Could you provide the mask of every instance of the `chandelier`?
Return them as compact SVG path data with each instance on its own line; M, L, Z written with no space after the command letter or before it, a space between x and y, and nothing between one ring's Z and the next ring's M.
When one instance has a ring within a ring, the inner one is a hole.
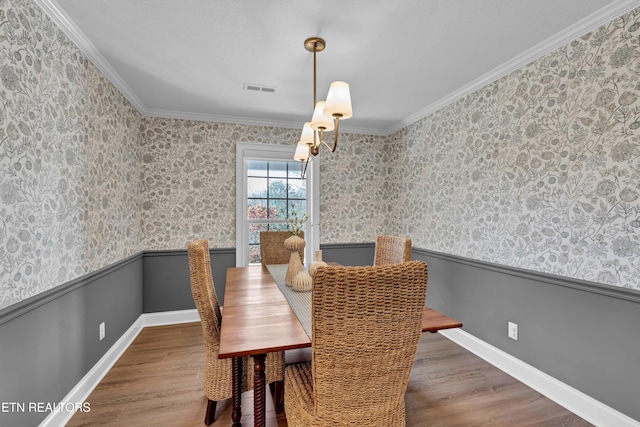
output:
M339 133L339 121L352 117L352 110L349 86L347 82L337 81L331 83L326 100L317 102L316 81L316 54L324 50L326 46L326 41L318 37L311 37L305 40L304 45L306 50L313 53L313 79L314 83L313 98L314 109L311 121L304 124L301 136L294 155L294 159L308 164L312 157L318 155L320 145L324 145L332 152L336 151ZM334 130L333 144L329 145L324 139L325 133Z

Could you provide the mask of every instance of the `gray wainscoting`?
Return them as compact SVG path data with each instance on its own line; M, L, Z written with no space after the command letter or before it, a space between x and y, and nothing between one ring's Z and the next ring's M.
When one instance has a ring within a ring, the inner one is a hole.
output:
M59 403L142 314L195 308L191 294L187 250L170 251L147 251L125 259L115 264L0 310L0 402L22 404L28 406L29 402ZM235 266L235 248L211 249L212 269L216 291L223 302L227 268ZM350 257L359 263L371 253L373 246L332 245L325 253L332 260L347 264ZM39 424L48 414L36 412L0 412L0 426L31 427ZM101 341L97 340L100 322L106 323L106 338Z
M188 260L186 248L185 250L161 251L145 251L144 256L144 278L143 293L144 297L143 312L148 313L177 310L196 309L191 292ZM217 296L223 304L227 268L235 266L235 259L236 255L235 248L224 248L220 249L210 249L211 268Z
M6 402L23 404L28 408L29 402L59 403L139 317L142 312L142 256L139 254L79 279L53 289L0 311L0 402ZM39 424L48 414L39 412L30 412L0 412L0 426L31 427ZM105 339L99 342L99 325L105 321L106 329Z
M329 261L336 262L343 265L357 266L372 265L374 257L375 247L375 243L352 243L348 244L328 244L320 245L320 248L323 252L323 261Z
M143 312L148 313L177 310L191 309L195 308L191 293L187 250L144 251L144 273ZM324 260L337 262L346 265L369 265L373 263L374 243L358 243L356 244L339 244L321 245ZM226 278L226 270L230 267L235 267L235 248L223 248L219 249L210 249L211 265L215 289L221 304L224 305L224 294Z
M428 304L463 322L465 331L635 419L640 419L640 409L637 405L640 380L639 358L640 348L640 292L505 267L414 248L412 258L425 260L429 266ZM137 319L143 313L178 310L194 308L190 290L187 250L148 251L0 311L0 402L59 402ZM347 265L369 265L373 263L374 243L322 245L323 259ZM223 298L227 268L235 265L235 248L210 250L216 292ZM48 414L34 413L0 413L0 426L36 426ZM507 321L519 324L519 341L513 341L507 337ZM106 321L107 333L105 340L98 342L98 323Z
M427 299L429 305L463 322L465 331L634 419L640 420L640 407L637 402L640 388L640 292L626 289L500 266L413 248L413 258L427 261L429 268L429 281ZM507 337L507 327L509 320L519 325L519 340L515 341Z

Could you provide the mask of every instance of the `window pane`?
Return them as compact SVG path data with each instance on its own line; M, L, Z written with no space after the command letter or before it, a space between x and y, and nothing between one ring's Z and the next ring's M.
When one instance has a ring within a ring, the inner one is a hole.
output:
M254 176L265 177L267 176L267 168L268 162L260 160L249 160L248 165L247 176L250 177Z
M269 216L268 213L267 199L248 199L248 203L247 216L248 219L268 219Z
M278 178L269 178L269 198L273 199L274 198L281 198L286 199L287 195L287 188L286 179Z
M261 263L260 250L260 245L251 245L250 243L249 248L249 264L257 264Z
M297 215L298 218L301 219L306 215L306 200L300 200L298 201L291 201L289 207L289 216Z
M287 199L273 199L269 201L270 213L271 214L270 218L285 219L287 216ZM274 215L273 213L277 213Z
M265 198L268 197L267 189L268 179L266 178L257 178L251 177L247 179L247 197L261 197Z
M289 177L300 178L301 178L305 167L305 163L297 162L294 163L289 165Z
M268 229L268 224L251 224L250 222L249 227L249 244L259 244L260 242L260 232L269 230Z
M298 179L288 179L288 190L289 198L298 199L306 199L306 180Z
M274 177L286 177L287 175L287 163L285 162L269 162L269 176Z
M269 226L269 230L272 231L286 231L287 229L287 224L285 223L280 223L278 224L270 224Z

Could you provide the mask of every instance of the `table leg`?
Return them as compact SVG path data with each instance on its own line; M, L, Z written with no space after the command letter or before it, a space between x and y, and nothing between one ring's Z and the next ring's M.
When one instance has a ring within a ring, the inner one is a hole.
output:
M265 427L265 422L266 418L265 411L265 362L266 354L252 355L254 362L254 427Z
M242 380L242 357L234 357L232 360L232 415L233 427L241 427L241 415L242 417L241 408Z

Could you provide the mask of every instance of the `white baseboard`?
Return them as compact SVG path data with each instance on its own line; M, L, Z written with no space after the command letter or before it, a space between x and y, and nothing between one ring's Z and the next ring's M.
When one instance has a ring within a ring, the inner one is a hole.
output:
M556 379L464 331L459 329L441 330L439 333L454 342L473 353L535 390L589 422L599 427L640 427L640 422L629 417Z
M196 309L142 314L80 381L76 385L65 397L61 402L84 403L91 393L135 339L144 327L167 325L183 323L196 322L200 320ZM65 405L61 405L61 410L52 412L40 423L39 427L56 427L65 425L76 412L63 410Z
M195 322L199 322L200 320L198 312L195 308L188 310L182 310L142 314L139 318L143 327L168 325Z
M440 334L463 347L574 413L598 427L640 427L639 422L571 387L470 334L459 329L441 330ZM106 374L135 339L144 327L186 323L200 321L197 309L176 311L142 314L120 338L67 395L62 402L84 402ZM39 427L54 427L65 425L75 412L53 412L41 423Z

